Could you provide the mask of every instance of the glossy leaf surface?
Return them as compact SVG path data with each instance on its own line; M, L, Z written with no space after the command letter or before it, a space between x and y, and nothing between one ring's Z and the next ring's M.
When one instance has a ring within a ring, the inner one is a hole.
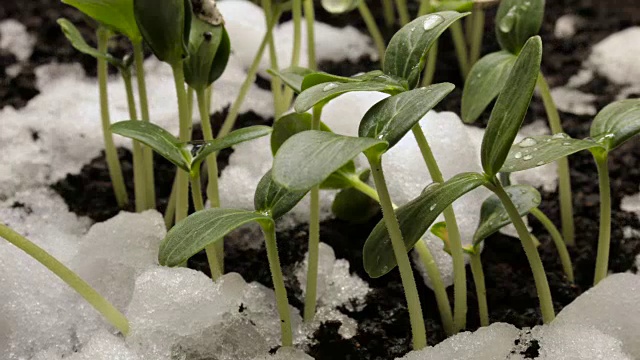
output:
M105 26L124 35L133 41L138 42L142 39L135 20L133 8L133 0L62 0L63 3L74 7L93 19Z
M630 99L615 102L610 104L600 111L592 123L590 135L595 139L605 146L608 151L615 149L639 133L640 133L640 99Z
M274 220L279 218L287 213L300 202L307 192L305 191L291 191L279 185L272 180L271 170L269 170L262 178L258 184L254 197L254 204L256 211L257 211L274 219Z
M191 6L191 0L165 0L160 4L155 0L133 0L135 19L141 34L144 39L158 59L171 65L178 65L180 61L189 55L188 50L192 11Z
M221 138L205 142L203 146L198 149L195 156L192 161L192 168L198 167L202 161L206 160L206 157L215 152L217 152L223 149L231 147L240 143L256 139L270 134L272 130L271 127L260 125L255 125L233 131Z
M267 70L270 75L279 77L283 82L297 93L302 92L302 84L305 77L306 76L315 72L307 68L294 66L280 70L271 69Z
M518 54L528 39L533 36L537 35L542 24L544 14L545 0L501 0L496 17L495 24L495 30L498 41L503 50L509 51L514 54Z
M73 23L63 18L57 20L57 22L63 31L64 35L74 48L84 54L97 58L105 60L112 65L122 69L124 67L124 63L120 60L107 53L103 53L87 44L85 40Z

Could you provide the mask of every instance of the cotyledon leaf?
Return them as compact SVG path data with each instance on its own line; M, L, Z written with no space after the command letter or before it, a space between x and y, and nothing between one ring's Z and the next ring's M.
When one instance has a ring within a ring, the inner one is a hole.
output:
M133 0L62 0L63 3L74 7L103 25L126 36L131 40L137 42L142 40L141 35L136 23L133 10Z
M527 137L520 142L512 146L504 164L500 171L506 173L517 172L533 168L557 161L561 158L565 157L580 151L595 148L602 148L603 146L595 141L574 139L563 133L559 133L554 135L543 135Z
M599 112L591 125L590 134L592 138L598 141L609 151L613 150L634 136L640 133L640 99L628 99L611 103Z
M406 251L410 251L433 223L442 211L463 195L478 187L487 183L486 177L477 173L463 173L453 177L444 183L436 183L429 185L421 195L396 210L396 215L398 219L405 244ZM384 275L393 269L397 264L390 238L384 221L380 221L368 237L363 249L363 259L365 271L372 277L376 278Z
M401 93L397 95L384 99L377 103L367 111L362 120L359 127L359 137L365 137L387 141L389 144L389 148L393 147L397 142L435 106L455 88L454 84L446 83L442 83Z
M484 201L481 208L480 221L477 229L474 235L474 246L476 246L482 241L505 226L512 222L505 208L497 195L493 194ZM506 192L521 216L525 216L534 208L538 207L541 201L541 195L536 189L528 185L514 185L503 188Z
M63 18L61 18L56 21L62 29L65 36L74 48L84 54L97 58L105 60L112 65L121 69L125 67L124 62L107 53L103 53L87 44L85 40L73 23Z
M321 0L322 7L328 12L334 14L340 14L348 12L356 8L361 0Z
M244 210L219 208L213 208L196 212L174 226L167 234L160 246L159 259L159 263L164 266L179 266L206 247L215 243L224 238L227 234L241 226L251 222L273 222L273 218L257 212Z
M203 146L199 148L191 163L191 168L196 168L205 160L207 156L213 153L232 146L268 135L272 132L272 128L264 125L255 125L233 131L221 138L205 142Z
M287 188L294 190L306 190L321 183L363 151L375 151L382 154L387 148L387 142L368 138L361 138L344 136L322 131L311 130L302 132L293 136L282 145L275 156L273 167L273 177L275 181Z
M542 24L544 14L545 0L502 0L498 9L495 22L495 32L499 43L503 50L506 50L514 54L518 54L529 37L537 35Z
M293 66L281 70L271 69L267 70L270 75L279 77L283 82L297 93L300 93L302 90L302 84L305 77L306 76L315 72L310 69L302 67L297 66Z
M298 204L302 198L306 195L307 191L291 191L277 184L272 178L272 173L270 169L262 178L258 184L254 197L254 204L256 211L269 216L275 220L286 214Z

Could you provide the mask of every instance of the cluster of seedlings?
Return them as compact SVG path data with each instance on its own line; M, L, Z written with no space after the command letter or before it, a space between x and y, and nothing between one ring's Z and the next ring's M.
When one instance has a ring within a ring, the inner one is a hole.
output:
M481 257L482 241L508 224L514 224L533 273L544 323L552 321L555 315L547 277L537 249L537 242L521 218L529 213L538 218L552 236L568 280L573 281L573 269L566 246L575 245L568 156L589 149L597 166L600 184L600 228L594 285L607 276L611 227L610 188L607 165L608 154L640 132L640 100L623 100L608 105L592 120L590 139L572 139L562 131L559 116L540 68L543 41L537 35L543 19L544 0L502 0L498 8L495 33L502 50L480 58L485 1L421 0L417 17L411 22L406 0L382 0L386 22L393 25L398 19L403 26L386 45L365 1L351 0L322 0L322 4L330 13L359 10L380 53L382 68L347 78L315 70L313 0L262 1L268 26L246 79L219 133L214 137L209 118L213 84L225 71L232 45L214 0L63 0L97 22L97 48L90 47L70 21L59 19L62 30L76 49L97 58L102 120L106 154L116 198L122 207L128 199L111 135L115 133L133 139L136 211L156 208L151 150L158 152L178 168L165 220L169 231L160 248L159 261L164 266L183 266L190 257L205 249L214 281L224 273L224 237L246 223L257 222L263 230L280 318L283 346L293 346L289 307L277 249L275 222L310 193L309 254L304 320L310 323L315 315L319 249L319 192L325 189L340 190L332 207L337 217L374 217L367 209L370 201L378 202L384 216L370 234L363 248L364 268L371 277L381 277L398 267L409 311L414 350L427 346L424 318L408 254L415 247L431 278L445 332L450 336L466 328L467 301L465 255L469 256L478 299L481 325L489 324ZM464 122L473 122L494 102L481 147L482 173L467 172L445 179L418 122L454 89L453 83L432 84L438 38L447 30L451 30L465 83L461 112ZM254 197L255 211L220 208L216 154L225 148L270 134L273 168L260 180ZM427 185L419 196L401 207L394 205L387 189L382 156L411 131L434 183ZM179 114L179 137L150 122L143 66L143 43L173 69ZM0 223L0 235L41 262L81 294L126 337L129 327L126 318L73 272L30 241ZM273 127L253 126L233 131L240 108L268 47L270 58L276 120ZM357 138L335 134L322 121L322 108L335 97L354 91L376 91L390 95L370 108L361 120ZM529 185L510 185L509 174L557 161L562 222L562 234L539 208L541 194ZM482 185L493 193L482 205L480 222L471 246L463 247L452 202ZM123 77L128 97L130 120L110 124L107 91L107 64L115 65ZM441 275L421 237L429 230L442 239L444 248L452 257L454 269L454 305L452 310ZM542 96L553 135L528 137L514 145L536 87ZM272 32L284 11L291 11L294 23L293 54L288 68L279 68ZM134 55L119 59L108 53L107 43L115 33L126 36L133 43ZM191 141L191 116L194 96L201 119L205 141ZM302 12L307 22L309 65L300 67ZM353 158L365 154L371 169L357 171ZM132 67L136 75L140 113L138 111L132 84ZM200 186L206 178L206 193L210 206L207 210ZM189 188L196 212L188 216ZM433 224L441 213L446 221ZM371 176L374 187L366 182ZM466 20L466 34L461 21Z

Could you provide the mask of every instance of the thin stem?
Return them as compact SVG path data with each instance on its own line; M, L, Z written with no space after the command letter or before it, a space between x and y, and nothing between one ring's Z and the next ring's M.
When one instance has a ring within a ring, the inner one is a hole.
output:
M479 252L470 256L470 262L472 274L476 290L476 294L478 302L478 306L481 326L489 326L489 317L487 301L486 296L486 290L484 273L481 261L481 256Z
M365 1L359 1L358 9L364 21L378 51L380 63L383 63L386 47L385 41L383 36L370 10Z
M403 26L407 24L411 21L410 16L408 9L406 0L395 0L395 4L398 11L400 22L402 26Z
M0 236L23 251L43 265L71 287L105 317L107 321L120 331L126 337L129 331L129 324L127 318L107 300L103 297L87 283L71 270L43 249L3 224L0 223Z
M265 241L268 259L274 287L277 305L281 321L281 326L282 346L293 346L293 341L289 307L286 290L280 264L277 246L275 230L273 223L260 223L265 237Z
M293 33L294 31L293 41L292 56L290 66L298 66L300 62L302 38L301 30L302 28L302 0L293 0L292 4L293 26L294 24ZM285 87L283 97L283 104L285 108L289 108L293 98L294 92L290 87Z
M574 277L571 260L566 244L563 239L559 231L553 223L542 211L537 208L533 208L530 212L545 228L548 231L552 238L559 255L563 269L569 281L573 283L574 281Z
M567 156L557 161L558 167L559 187L560 205L562 228L563 237L568 246L575 246L575 232L573 214L572 194L570 172L569 165ZM550 92L549 86L544 76L540 73L537 84L541 95L552 133L562 133L563 131L558 111Z
M190 177L191 189L192 196L194 207L196 211L201 211L205 209L202 193L200 174Z
M172 67L174 76L175 87L177 92L179 115L179 137L180 141L186 142L190 140L190 127L189 106L187 100L187 93L185 89L183 66L181 62ZM176 205L175 220L176 224L187 217L188 213L188 193L189 185L188 180L189 176L187 172L182 169L178 168L177 173Z
M283 97L282 80L277 76L273 76L271 79L271 88L274 100L274 116L276 120L287 110L282 98ZM271 34L268 38L269 52L271 67L273 69L279 69L279 67L275 42ZM262 0L262 4L265 14L265 19L267 24L271 23L272 19L272 0Z
M456 217L452 206L448 206L443 212L449 235L449 239L453 264L454 272L454 331L458 332L466 327L467 299L466 276L464 252ZM443 183L444 179L434 155L422 130L418 123L412 129L426 165L433 181Z
M309 69L314 70L317 68L316 58L315 35L315 11L314 7L313 0L303 0L304 12L304 16L306 21L307 37L308 66Z
M310 208L309 231L309 242L308 251L309 255L308 262L307 279L305 296L304 317L304 322L309 322L313 321L315 315L317 303L317 283L319 255L320 227L320 219L319 186L314 186L310 192ZM311 130L316 130L320 129L320 122L322 107L316 105L313 109L313 114Z
M415 351L423 348L427 345L426 332L421 306L412 269L398 221L395 214L384 176L380 156L369 154L368 157L377 191L379 195L384 219L389 234L401 277L407 303L413 337L413 347Z
M555 315L552 298L549 286L544 268L535 244L530 235L528 230L515 206L502 186L497 179L488 188L496 194L500 199L508 213L511 220L517 231L526 255L533 273L535 283L540 303L543 320L545 324L550 323L555 317Z
M218 175L217 152L216 154L212 154L206 158L208 180L207 191L207 198L209 199L212 208L218 207L220 206L218 182ZM214 140L212 128L210 123L208 107L208 102L205 91L196 91L198 105L204 140L209 141Z
M106 60L97 58L97 71L99 83L100 106L101 112L101 120L105 149L105 155L108 169L117 203L120 208L125 207L128 203L128 197L121 166L117 151L114 144L112 133L110 129L111 124L109 111L108 90L107 86L108 68ZM97 31L98 52L105 53L107 50L109 35L109 30L100 26Z
M450 28L452 37L461 72L463 79L466 79L468 73L470 69L469 66L469 62L467 46L462 27L461 23L457 21L450 25Z
M147 92L144 65L144 54L142 41L133 43L134 55L138 88L138 92L140 104L142 120L148 122L150 121L150 117ZM146 203L148 209L156 209L156 203L153 152L151 148L143 145L144 163L146 184L145 188L147 204Z
M440 272L428 247L423 240L419 240L416 244L414 248L418 253L428 275L431 280L442 323L446 334L450 336L454 334L454 322L450 302Z
M436 69L438 52L438 41L435 41L427 55L427 60L424 75L422 82L422 86L427 86L432 84L434 77Z
M246 77L234 102L231 107L227 116L222 126L218 137L222 137L228 134L233 128L238 117L240 108L242 105L250 88L254 81L264 52L269 39L272 35L274 24L278 22L281 14L278 10L274 16L273 16L260 45L252 63L249 69Z
M395 10L394 5L392 0L382 0L383 14L385 22L385 25L389 28L393 27L393 26L395 22Z
M177 184L177 179L178 177L176 172L173 183L172 188L167 204L164 217L165 225L167 229L170 229L174 223L175 217L176 204Z
M134 191L136 212L141 212L148 209L145 189L146 175L144 167L144 156L141 143L133 139L133 160L134 182ZM130 120L138 120L135 100L134 98L130 71L122 71L121 74L124 81L129 113Z
M418 12L418 16L423 16L431 12L431 0L421 0L420 2L420 6Z
M608 267L610 247L611 217L611 206L610 183L608 169L608 154L606 153L595 155L594 153L594 157L597 167L599 180L600 200L600 221L598 245L598 250L595 269L594 284L595 285L606 277L608 272Z
M470 21L472 27L471 32L469 35L471 38L470 54L469 59L469 68L471 68L479 59L481 55L483 35L484 35L485 14L481 7L481 6L476 5L471 15Z
M353 177L350 182L353 187L357 190L368 196L374 200L379 203L380 201L378 194L375 189L370 186L361 180L357 177Z
M207 257L212 279L215 281L223 275L219 262L219 258L215 244L206 247L205 250ZM190 176L192 197L194 203L194 207L196 211L200 211L204 210L204 202L202 196L201 181L199 173L195 176Z

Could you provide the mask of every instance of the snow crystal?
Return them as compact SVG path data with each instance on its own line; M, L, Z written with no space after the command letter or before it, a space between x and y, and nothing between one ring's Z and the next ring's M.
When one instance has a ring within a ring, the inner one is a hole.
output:
M588 66L607 78L614 83L621 85L636 85L640 84L640 69L637 65L637 60L640 56L640 27L631 27L611 35L606 38L594 46L591 54L587 62Z
M12 53L16 56L17 60L21 62L27 60L31 55L36 41L34 37L28 33L25 25L14 19L8 19L0 22L0 48L8 51Z

